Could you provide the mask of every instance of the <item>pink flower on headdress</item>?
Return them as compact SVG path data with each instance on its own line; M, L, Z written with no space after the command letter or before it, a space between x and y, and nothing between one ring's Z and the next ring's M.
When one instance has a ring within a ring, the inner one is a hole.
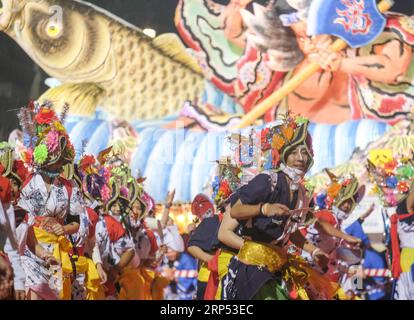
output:
M103 201L106 202L110 199L111 193L111 192L107 185L104 185L101 189L101 196Z
M128 198L128 193L129 193L128 189L124 186L123 185L120 189L120 192L121 196L126 197L124 198Z
M57 150L59 146L59 133L56 131L55 130L51 130L47 135L46 141L47 145L49 151L53 152Z
M111 176L111 171L106 167L104 167L103 170L103 175L106 182L108 182L110 180Z

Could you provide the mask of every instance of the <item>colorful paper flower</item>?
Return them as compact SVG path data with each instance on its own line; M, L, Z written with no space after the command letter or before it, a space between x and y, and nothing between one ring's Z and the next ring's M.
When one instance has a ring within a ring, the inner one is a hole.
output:
M124 186L123 185L120 189L120 195L126 198L128 198L128 192L129 194L128 188L127 188Z
M410 188L408 183L405 181L402 181L398 182L397 186L397 190L402 193L406 193L408 192Z
M278 166L280 159L280 155L278 150L276 149L272 149L272 165L274 168Z
M81 159L80 164L81 169L85 171L86 170L91 166L93 166L96 162L96 160L94 156L92 155L86 155Z
M220 184L219 191L219 192L223 198L226 198L231 195L232 191L229 182L226 180L222 180Z
M104 185L101 189L101 196L103 201L106 202L110 199L111 195L111 192L108 186L106 185Z
M317 206L321 209L325 209L326 207L327 194L325 193L321 193L316 196L316 202Z
M35 148L33 153L34 159L35 162L40 165L44 164L47 159L48 155L48 149L46 145L42 144L40 144Z
M51 152L55 152L59 147L59 134L58 132L54 130L50 130L46 137L46 143L49 151Z
M398 179L394 176L390 176L386 178L385 182L387 187L392 189L396 189L394 188L396 187L398 183Z
M396 160L391 160L393 161L390 161L384 164L384 169L387 171L392 171L397 167L398 163Z
M28 174L28 171L25 165L24 166L24 162L20 160L15 160L17 161L14 161L13 169L22 180L25 180Z
M268 129L270 128L266 128L261 131L261 149L263 150L267 150L271 148L271 145L268 139L268 135L270 130Z
M35 121L39 124L51 124L55 119L56 121L56 115L54 111L48 108L42 107L36 115L35 117Z
M289 141L293 138L294 132L294 128L291 126L285 126L281 128L281 132L285 138Z
M412 166L410 165L407 165L397 168L397 174L405 178L411 178L414 174L414 170Z
M55 129L56 130L62 132L66 132L65 128L64 127L59 121L55 121L53 124L53 126Z
M334 199L337 195L339 191L340 191L342 187L340 183L335 182L330 185L327 191L328 196Z
M272 143L271 145L273 149L275 149L280 150L285 144L285 140L279 134L275 134L272 139Z
M392 190L387 190L384 195L384 200L386 201L387 205L392 206L392 207L397 205L398 201L396 196Z
M301 124L307 123L309 120L307 118L300 116L296 116L295 121L296 123L300 125Z

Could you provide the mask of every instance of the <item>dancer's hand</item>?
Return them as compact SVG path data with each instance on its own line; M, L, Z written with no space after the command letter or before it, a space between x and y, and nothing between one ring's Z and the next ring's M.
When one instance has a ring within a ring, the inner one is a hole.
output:
M360 216L360 219L364 220L374 211L375 207L375 203L372 203L370 207L369 207L367 211Z
M356 246L360 246L362 241L361 239L348 235L347 234L344 238L345 241L350 244Z
M57 223L55 224L51 227L53 233L58 236L63 236L65 233L64 227L61 225Z
M167 195L165 204L166 208L170 208L172 206L175 195L175 189L171 190L173 191L167 193Z
M286 206L282 204L276 203L275 204L265 203L262 207L262 213L267 217L280 216L284 216L289 214L290 209Z
M98 263L96 266L98 274L101 280L100 284L105 284L107 281L108 277L105 271L102 266L102 264Z
M316 248L312 253L312 257L315 261L322 269L326 269L328 265L329 261L329 258L327 254L320 249L318 248Z

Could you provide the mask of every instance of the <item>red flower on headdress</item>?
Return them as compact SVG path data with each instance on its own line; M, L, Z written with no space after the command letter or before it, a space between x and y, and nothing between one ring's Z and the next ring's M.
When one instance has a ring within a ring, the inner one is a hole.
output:
M33 161L33 151L32 149L28 149L24 151L21 156L22 159L26 164L31 165Z
M405 181L401 181L399 182L398 182L397 186L397 190L402 193L404 193L408 192L410 188L409 187L408 183Z
M29 173L25 165L24 166L24 162L20 160L16 160L15 162L14 160L14 167L13 169L15 173L19 176L22 181L25 181Z
M279 163L280 159L280 154L278 150L274 148L272 150L272 167L277 167Z
M31 111L33 111L35 107L34 102L35 101L31 100L28 105L27 108Z
M267 150L271 148L271 145L269 140L268 139L269 128L266 128L261 131L261 149L263 150Z
M95 164L96 162L95 157L92 155L86 155L81 159L80 166L82 170L85 170L89 167Z
M39 124L49 124L57 119L56 115L54 111L48 108L42 107L36 115L35 117L35 121Z
M219 191L224 199L231 195L232 193L231 187L230 186L227 180L222 180L220 184Z
M139 177L138 179L137 177L137 182L138 184L142 184L146 179L146 177Z
M397 167L398 163L396 160L393 160L384 164L384 169L387 171L392 171Z
M10 203L11 201L11 185L9 179L0 175L0 201L3 203Z
M5 169L3 165L1 163L0 166L0 175L2 175L5 171Z

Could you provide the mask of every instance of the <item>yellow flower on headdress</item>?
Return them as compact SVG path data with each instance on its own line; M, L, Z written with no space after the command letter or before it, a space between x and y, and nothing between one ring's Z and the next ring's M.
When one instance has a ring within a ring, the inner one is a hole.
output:
M374 150L370 150L369 153L369 159L376 167L380 167L384 165L384 164L392 161L393 157L392 150L388 149L378 149Z
M294 133L294 129L290 126L283 126L281 129L281 131L284 137L289 141L293 138Z
M55 121L53 124L53 125L57 131L64 132L65 132L65 128L64 127L59 121Z
M332 198L335 198L341 189L343 187L337 182L333 182L329 187L327 191L327 195Z
M272 148L279 150L285 145L285 141L279 134L275 134L272 139L272 143L271 144Z

